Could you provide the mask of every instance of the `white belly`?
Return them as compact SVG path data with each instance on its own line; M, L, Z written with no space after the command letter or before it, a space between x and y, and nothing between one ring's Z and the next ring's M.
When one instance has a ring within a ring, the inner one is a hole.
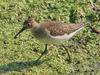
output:
M40 31L33 32L33 34L37 40L38 40L42 43L49 44L61 44L65 41L68 40L73 36L79 31L85 27L83 27L69 34L65 34L60 36L61 35L57 36L53 36L48 33Z
M83 27L79 29L69 34L64 33L66 34L59 36L61 35L55 36L53 36L49 34L48 35L52 38L60 40L68 40L72 37L78 32L82 29L85 27Z

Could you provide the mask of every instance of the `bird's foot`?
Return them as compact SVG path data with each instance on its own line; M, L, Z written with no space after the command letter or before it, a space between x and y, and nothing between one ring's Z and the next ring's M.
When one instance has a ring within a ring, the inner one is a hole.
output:
M67 61L69 65L72 61L73 60L66 58L65 62L66 61Z

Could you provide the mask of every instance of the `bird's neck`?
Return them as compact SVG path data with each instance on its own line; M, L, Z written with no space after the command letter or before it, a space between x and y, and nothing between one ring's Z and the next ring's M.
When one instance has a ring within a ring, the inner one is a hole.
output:
M40 24L39 23L35 23L32 28L32 29L36 31L36 30L40 29Z

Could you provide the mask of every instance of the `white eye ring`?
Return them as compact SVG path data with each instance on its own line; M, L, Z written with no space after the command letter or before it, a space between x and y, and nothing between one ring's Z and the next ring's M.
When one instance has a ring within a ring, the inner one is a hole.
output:
M28 23L28 27L29 26L32 24Z

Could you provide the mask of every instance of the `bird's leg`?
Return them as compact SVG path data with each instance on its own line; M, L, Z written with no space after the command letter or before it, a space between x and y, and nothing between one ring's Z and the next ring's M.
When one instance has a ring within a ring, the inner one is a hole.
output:
M47 44L45 44L45 49L43 53L41 54L47 54Z
M65 50L68 56L68 61L71 62L71 57L67 48L62 44L62 46Z
M41 55L36 61L40 60L43 55L47 53L47 44L45 44L45 49Z

